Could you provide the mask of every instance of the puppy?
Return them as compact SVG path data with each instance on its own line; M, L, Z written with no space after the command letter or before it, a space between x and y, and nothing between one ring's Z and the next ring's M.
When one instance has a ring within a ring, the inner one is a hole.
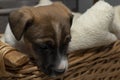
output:
M72 20L72 14L70 10L65 6L62 3L56 2L52 4L51 5L35 7L24 7L18 10L11 12L9 18L9 23L6 30L4 35L1 40L7 43L21 51L27 53L34 58L38 66L39 67L47 74L51 76L56 76L61 74L65 72L68 66L68 63L67 56L66 52L68 48L68 45L71 39L70 28Z

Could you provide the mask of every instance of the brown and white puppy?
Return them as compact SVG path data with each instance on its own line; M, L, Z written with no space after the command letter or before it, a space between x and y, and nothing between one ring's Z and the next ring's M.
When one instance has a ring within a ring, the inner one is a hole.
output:
M69 43L71 39L70 28L72 20L72 15L69 9L61 3L57 2L47 6L31 7L24 7L18 10L11 12L10 16L9 17L9 23L5 32L5 35L1 39L14 47L15 47L23 52L30 53L31 56L33 56L38 66L39 67L47 74L51 76L55 76L61 74L65 72L68 66L67 53L66 53L68 46ZM10 24L10 28L9 26Z

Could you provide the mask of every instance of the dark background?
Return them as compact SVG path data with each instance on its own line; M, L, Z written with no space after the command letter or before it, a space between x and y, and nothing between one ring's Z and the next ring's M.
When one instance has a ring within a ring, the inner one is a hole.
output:
M1 10L3 13L5 8L6 9L11 8L20 7L24 5L27 5L32 6L38 3L39 0L0 0L0 33L3 33L8 22L8 15L2 13L1 15ZM93 5L93 0L51 0L54 1L61 1L71 9L72 11L77 12L83 13L84 12ZM120 5L120 0L104 0L106 1L113 5L113 6L118 5Z

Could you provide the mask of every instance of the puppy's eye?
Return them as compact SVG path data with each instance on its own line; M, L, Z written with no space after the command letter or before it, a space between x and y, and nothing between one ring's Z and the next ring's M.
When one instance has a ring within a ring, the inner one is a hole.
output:
M70 42L71 40L71 38L67 38L66 41L66 42Z
M45 44L40 44L38 47L41 49L48 49L48 46Z
M48 49L48 46L45 44L35 44L33 45L35 49L39 50L43 50Z
M65 43L69 43L71 40L71 36L66 36L65 41Z

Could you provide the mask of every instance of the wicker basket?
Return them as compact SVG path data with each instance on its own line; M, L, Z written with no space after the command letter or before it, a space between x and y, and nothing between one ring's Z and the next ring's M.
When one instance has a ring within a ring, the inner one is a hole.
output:
M35 66L32 62L32 60L21 66L17 67L10 67L6 66L7 71L13 74L15 74L14 76L10 76L6 78L1 78L0 80L120 80L120 40L119 40L114 43L104 47L95 48L84 50L76 51L72 53L69 53L69 68L67 72L63 75L59 76L55 78L51 78L46 75L39 70L38 70L37 66Z

